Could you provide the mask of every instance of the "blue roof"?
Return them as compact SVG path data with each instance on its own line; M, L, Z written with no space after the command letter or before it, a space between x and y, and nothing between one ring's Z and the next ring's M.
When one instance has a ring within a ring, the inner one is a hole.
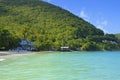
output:
M32 42L30 42L26 40L21 40L20 43L20 45L29 45L33 46L35 44Z

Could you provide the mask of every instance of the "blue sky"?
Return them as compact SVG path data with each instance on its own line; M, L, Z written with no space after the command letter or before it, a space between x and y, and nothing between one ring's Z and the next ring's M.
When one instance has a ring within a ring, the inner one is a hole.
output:
M120 33L120 28L119 30L120 26L120 0L43 0L53 4L61 7L67 10L80 17L81 17L87 21L94 25L98 28L102 29L105 33Z

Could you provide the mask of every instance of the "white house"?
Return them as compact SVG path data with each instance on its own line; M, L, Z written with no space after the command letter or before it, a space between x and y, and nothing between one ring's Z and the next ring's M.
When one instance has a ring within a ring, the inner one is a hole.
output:
M70 48L67 46L62 46L61 49L61 51L70 51Z

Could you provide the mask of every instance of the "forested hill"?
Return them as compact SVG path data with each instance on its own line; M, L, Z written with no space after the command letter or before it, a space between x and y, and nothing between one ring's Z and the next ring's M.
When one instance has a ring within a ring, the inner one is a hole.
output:
M71 49L76 50L104 50L119 49L118 40L114 35L109 35L111 34L104 35L104 32L101 30L96 28L96 27L82 19L74 15L68 11L63 9L59 7L46 2L44 2L41 0L0 0L0 49L9 49L18 46L18 41L25 39L26 40L34 42L35 46L36 46L37 50L59 50L61 46L69 46ZM109 41L112 41L116 43L116 44L113 44ZM109 45L110 46L109 49L107 46ZM114 48L112 47L113 45L114 45ZM105 41L106 39L106 42L102 42Z
M117 38L119 38L120 40L120 32L119 34L115 34Z

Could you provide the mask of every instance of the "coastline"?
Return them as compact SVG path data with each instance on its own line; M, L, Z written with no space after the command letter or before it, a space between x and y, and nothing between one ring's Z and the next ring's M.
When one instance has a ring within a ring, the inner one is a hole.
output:
M44 51L34 52L24 51L26 52L22 51L18 52L17 51L13 52L15 51L11 52L13 51L0 51L0 61L3 61L9 58L20 56L25 56L35 54L47 53L58 52L56 51Z
M20 56L31 55L31 54L35 54L35 52L16 52L4 51L0 51L0 61L3 61L9 58Z

